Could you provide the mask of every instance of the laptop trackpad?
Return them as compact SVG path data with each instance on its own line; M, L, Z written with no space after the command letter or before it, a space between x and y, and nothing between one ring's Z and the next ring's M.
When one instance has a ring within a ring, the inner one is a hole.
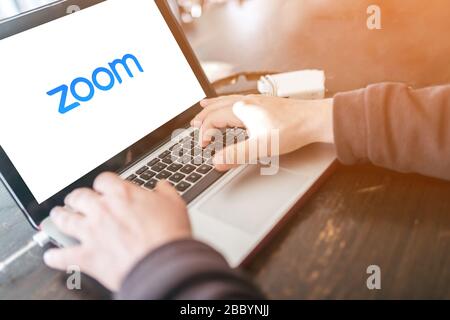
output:
M199 203L197 210L206 215L211 216L235 227L249 234L254 234L261 230L267 224L271 224L276 223L310 186L312 178L296 173L292 173L281 168L276 175L267 176L261 175L260 166L248 166L244 171L234 177L231 181L216 189L208 196Z

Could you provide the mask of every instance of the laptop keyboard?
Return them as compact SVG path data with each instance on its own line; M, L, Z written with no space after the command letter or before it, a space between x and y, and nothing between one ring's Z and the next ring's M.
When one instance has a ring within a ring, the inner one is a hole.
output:
M199 145L199 133L198 129L194 129L189 135L180 139L157 156L150 159L147 164L136 170L133 174L130 175L125 179L137 185L150 190L154 189L156 185L159 181L164 179L171 183L180 194L185 193L195 185L199 183L209 174L214 171L212 160L216 151L221 149L226 145L242 141L248 138L245 130L238 128L230 128L222 131L222 137L218 141L214 140L207 147L203 148Z

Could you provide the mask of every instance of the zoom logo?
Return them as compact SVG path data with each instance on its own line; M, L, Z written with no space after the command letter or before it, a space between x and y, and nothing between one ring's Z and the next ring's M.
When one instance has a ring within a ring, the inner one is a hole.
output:
M135 78L130 65L134 64L135 68L142 73L144 71L138 59L132 54L125 54L122 59L117 59L108 64L109 68L103 67L99 67L93 71L91 79L80 77L75 78L70 85L62 85L48 92L47 95L52 96L60 93L59 113L64 114L78 107L83 103L87 102L93 99L97 89L105 92L113 89L116 83L123 84L123 79L120 71L127 74L129 78ZM84 90L80 94L80 87L82 90L84 86Z

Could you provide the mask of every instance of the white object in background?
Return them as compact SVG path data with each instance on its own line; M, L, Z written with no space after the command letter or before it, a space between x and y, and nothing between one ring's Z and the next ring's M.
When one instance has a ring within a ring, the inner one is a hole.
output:
M281 97L286 97L298 99L323 99L325 95L325 75L323 70L303 70L301 71L297 71L264 76L258 81L258 91L262 94Z
M212 61L206 61L201 63L203 69L210 82L214 82L218 80L229 76L233 74L234 70L234 66L230 64L224 62Z
M30 10L35 9L41 6L43 6L56 1L57 0L0 0L0 20L8 18Z
M0 20L8 18L18 14L19 12L16 2L11 0L5 0L7 1L2 1L0 4Z

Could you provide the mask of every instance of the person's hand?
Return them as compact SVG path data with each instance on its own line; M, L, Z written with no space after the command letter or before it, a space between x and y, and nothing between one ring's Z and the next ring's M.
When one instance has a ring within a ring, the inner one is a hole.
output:
M65 198L66 208L56 207L51 211L51 219L62 232L79 240L82 244L74 247L59 249L51 249L45 253L44 258L47 265L56 269L65 270L69 266L75 265L80 267L81 271L95 278L110 290L115 291L119 289L122 282L133 266L149 252L164 244L177 240L191 237L191 230L185 203L174 188L167 181L161 181L153 191L149 191L122 180L114 174L106 173L99 176L94 183L93 189L79 189L74 191Z
M206 146L211 140L217 129L229 127L241 127L247 130L249 139L227 147L216 154L213 160L217 170L225 171L237 165L238 154L244 152L239 158L248 161L255 161L254 157L264 157L275 156L289 153L311 143L318 142L333 143L334 139L332 120L332 112L333 104L332 99L316 100L296 100L257 95L244 96L232 95L202 101L201 104L204 109L192 120L191 125L200 128L200 138L202 146ZM252 140L258 145L258 141L264 139L268 142L267 154L261 154L260 149L257 153L249 152ZM279 137L277 155L270 147L272 130L277 130Z

